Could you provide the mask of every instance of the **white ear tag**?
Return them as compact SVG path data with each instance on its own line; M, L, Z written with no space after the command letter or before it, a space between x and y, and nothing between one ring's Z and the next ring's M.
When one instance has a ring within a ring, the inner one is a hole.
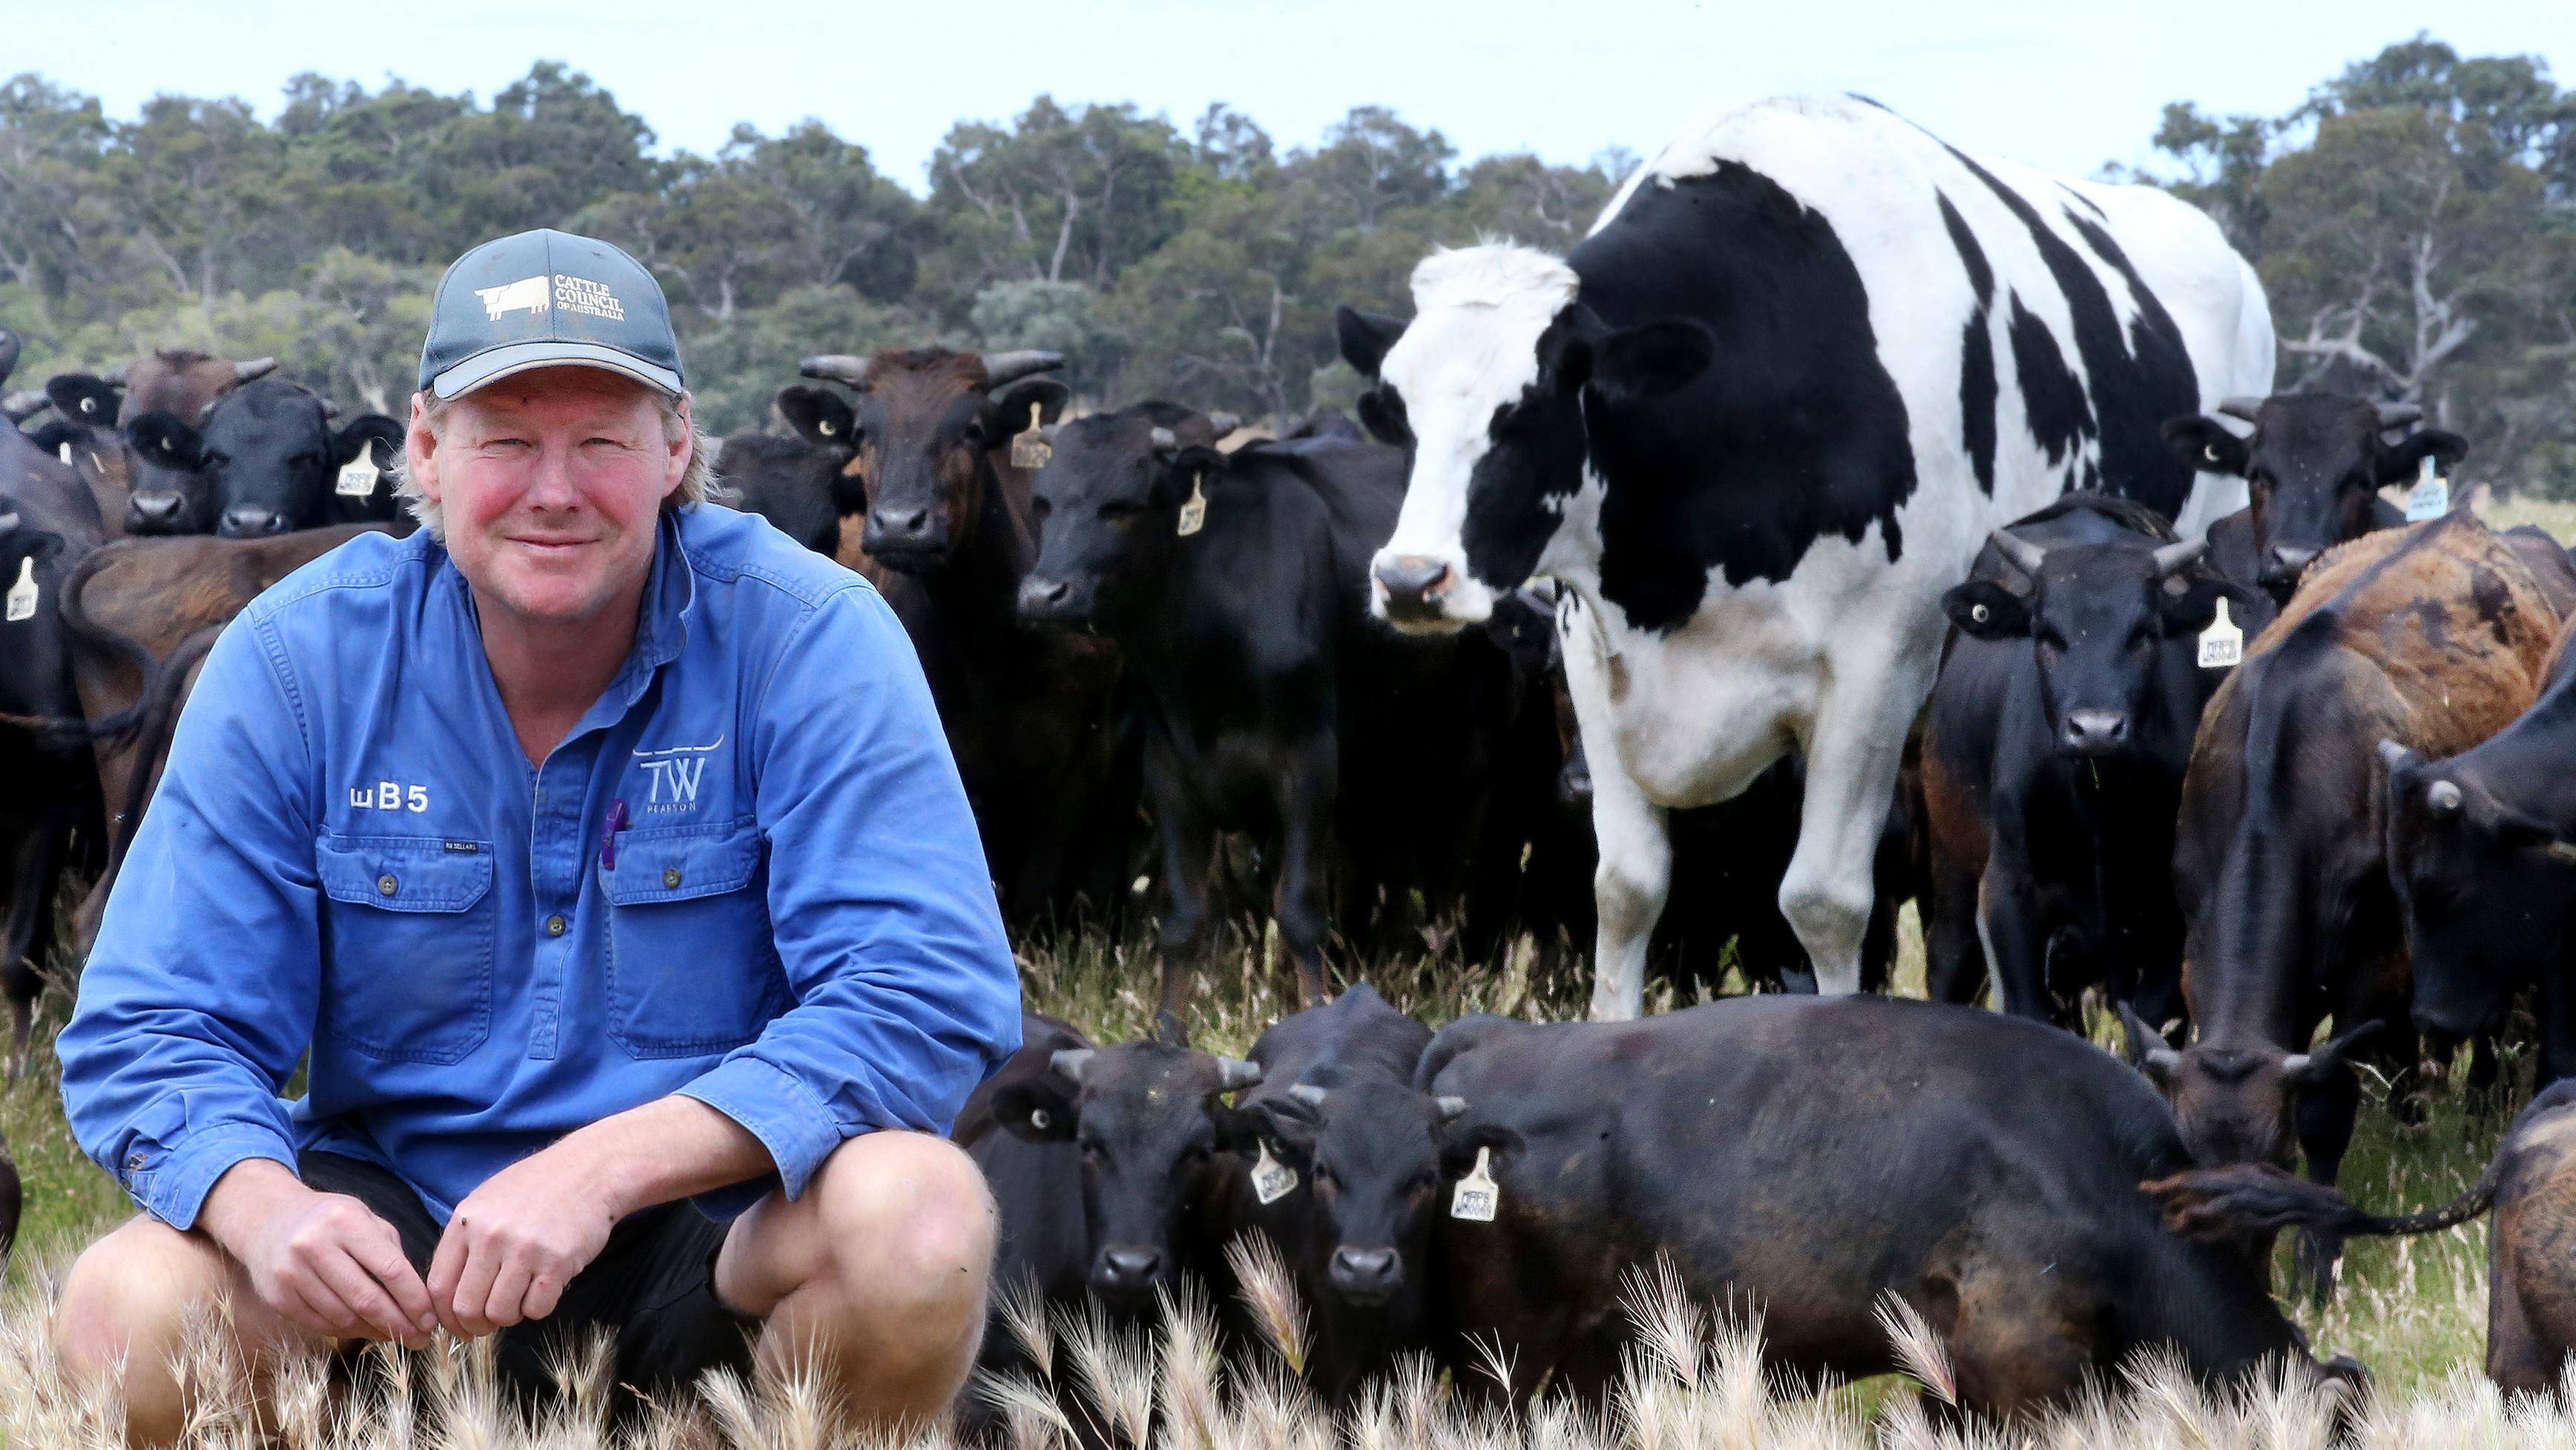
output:
M34 615L39 596L39 587L33 576L33 557L22 557L20 570L14 583L8 588L5 598L5 621L14 623L26 620Z
M1454 1188L1450 1214L1455 1219L1477 1222L1491 1222L1495 1219L1499 1203L1499 1189L1489 1173L1490 1147L1480 1147L1475 1165L1467 1176L1458 1181Z
M373 463L373 442L363 445L357 458L339 470L334 492L341 497L368 497L374 492L382 472Z
M1256 1162L1250 1170L1250 1179L1259 1203L1266 1206L1285 1196L1297 1186L1299 1180L1295 1171L1271 1158L1266 1140L1259 1144Z
M1043 404L1032 403L1027 429L1013 436L1011 447L1011 463L1013 467L1024 470L1035 470L1043 467L1051 457L1051 447L1040 433Z
M2437 461L2429 454L2422 459L2418 482L2408 493L2405 515L2408 522L2412 523L2440 517L2450 511L2450 493L2447 479L2436 473Z
M1195 534L1203 529L1207 507L1203 491L1203 474L1193 474L1193 494L1180 508L1176 532L1178 536L1187 537Z
M2229 600L2222 596L2216 602L2213 623L2198 635L2198 666L2203 669L2228 668L2240 663L2243 656L2243 630L2231 620Z
M72 448L70 441L64 441L58 445L58 458L65 466L73 465Z

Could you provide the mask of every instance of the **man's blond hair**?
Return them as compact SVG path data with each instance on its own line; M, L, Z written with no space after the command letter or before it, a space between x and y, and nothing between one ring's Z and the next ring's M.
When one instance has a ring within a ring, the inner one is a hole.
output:
M666 442L677 441L686 429L691 445L690 459L676 488L663 499L665 508L691 508L703 503L725 501L726 495L714 471L718 442L684 418L679 405L686 394L675 396L655 391L653 395L662 423ZM443 507L419 489L407 444L404 457L395 470L396 495L432 539L444 544ZM427 394L416 394L415 401L423 406L423 423L435 436L456 399L440 399Z

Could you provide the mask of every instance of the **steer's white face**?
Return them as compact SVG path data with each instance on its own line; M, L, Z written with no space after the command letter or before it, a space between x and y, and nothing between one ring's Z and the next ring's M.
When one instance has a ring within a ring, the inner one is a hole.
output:
M1417 314L1381 363L1380 380L1399 402L1415 443L1408 488L1395 531L1375 561L1383 569L1405 564L1446 566L1446 583L1427 594L1437 614L1389 614L1386 581L1373 575L1371 611L1412 632L1447 632L1489 618L1497 595L1521 584L1524 578L1480 577L1471 564L1469 511L1478 465L1494 448L1494 422L1503 409L1519 407L1541 371L1541 343L1550 325L1574 303L1577 275L1559 259L1523 247L1488 245L1434 254L1419 265L1411 278ZM1499 555L1534 564L1534 550L1493 547L1498 531L1526 544L1532 530L1552 530L1553 505L1529 490L1505 487L1478 502L1474 561L1493 575Z

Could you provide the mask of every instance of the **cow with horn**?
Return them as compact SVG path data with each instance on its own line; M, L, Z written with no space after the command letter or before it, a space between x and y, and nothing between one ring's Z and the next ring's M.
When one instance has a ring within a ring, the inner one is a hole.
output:
M1133 755L1122 752L1114 701L1119 671L1116 652L1100 640L1024 630L1015 615L1015 599L1036 555L1029 483L1042 453L1036 431L1059 415L1069 395L1058 352L1024 350L983 354L926 349L806 358L799 371L850 388L854 402L813 387L788 389L778 399L782 413L805 441L841 452L842 560L869 577L892 604L919 653L979 826L1003 908L1017 924L1060 918L1086 898L1095 910L1123 900L1130 854L1116 844L1133 832ZM847 522L853 512L862 518L854 548Z

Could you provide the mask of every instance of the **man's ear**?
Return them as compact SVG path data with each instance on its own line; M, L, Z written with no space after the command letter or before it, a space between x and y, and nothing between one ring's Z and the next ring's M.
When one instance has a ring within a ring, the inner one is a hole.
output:
M2168 420L2161 426L2161 434L2169 452L2195 470L2244 476L2250 455L2245 440L2239 437L2216 419L2201 415L2186 415Z
M1991 580L1975 579L1946 591L1941 600L1944 613L1964 632L1987 641L2027 637L2031 626L2027 603L2003 586Z
M2377 473L2381 486L2412 481L2419 475L2422 461L2427 456L2434 458L2446 474L2468 455L2469 443L2463 436L2443 430L2425 429L2413 434L2386 450Z
M1069 1142L1074 1136L1078 1115L1078 1103L1056 1072L1048 1071L1000 1086L993 1097L993 1111L1005 1130L1028 1142Z
M1666 320L1615 331L1592 347L1591 385L1613 402L1636 402L1660 396L1683 387L1704 373L1714 357L1714 338L1708 328L1694 321Z
M792 385L781 388L773 398L773 406L794 432L808 444L832 448L856 447L854 412L845 399L830 390L804 385Z
M1070 396L1070 387L1061 380L1049 377L1034 377L1020 381L991 399L995 410L994 447L1007 446L1009 437L1029 428L1032 407L1038 409L1040 425L1057 422Z
M1364 376L1376 379L1386 354L1402 335L1407 325L1405 320L1381 314L1362 312L1345 304L1336 308L1335 318L1337 341L1342 359Z

